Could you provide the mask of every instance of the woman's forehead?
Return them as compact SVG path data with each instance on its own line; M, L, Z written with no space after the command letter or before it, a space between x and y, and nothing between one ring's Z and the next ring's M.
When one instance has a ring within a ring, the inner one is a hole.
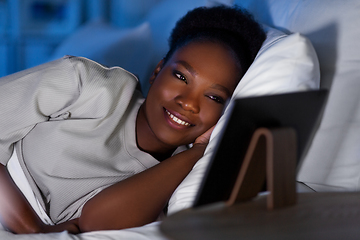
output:
M181 65L185 68L191 73L196 74L200 74L211 79L217 79L222 81L220 82L228 82L230 83L225 85L234 85L234 80L236 85L241 76L241 70L240 66L234 57L231 50L223 45L215 42L206 41L208 42L191 42L175 51L173 55L168 62L170 64L177 64Z

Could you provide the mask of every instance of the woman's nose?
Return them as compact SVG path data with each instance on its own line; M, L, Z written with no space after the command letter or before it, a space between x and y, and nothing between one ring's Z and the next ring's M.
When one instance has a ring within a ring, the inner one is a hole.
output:
M177 96L175 100L177 104L179 104L184 110L189 111L193 113L199 113L200 109L198 99L198 94L188 92Z

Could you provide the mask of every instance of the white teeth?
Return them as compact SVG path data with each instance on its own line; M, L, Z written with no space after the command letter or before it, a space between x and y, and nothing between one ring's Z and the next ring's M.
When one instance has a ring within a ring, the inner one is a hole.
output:
M178 118L166 110L166 112L173 121L180 125L189 126L190 126L190 123L188 123Z

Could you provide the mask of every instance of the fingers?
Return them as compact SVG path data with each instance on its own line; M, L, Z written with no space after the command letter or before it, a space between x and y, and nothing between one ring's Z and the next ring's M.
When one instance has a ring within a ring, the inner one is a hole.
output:
M216 125L215 125L209 129L204 133L197 138L194 143L195 144L208 144L209 140L210 140L211 134L213 131Z

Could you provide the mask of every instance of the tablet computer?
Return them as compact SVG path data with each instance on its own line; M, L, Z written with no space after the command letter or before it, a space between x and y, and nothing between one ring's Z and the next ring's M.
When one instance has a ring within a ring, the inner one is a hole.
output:
M208 166L193 205L193 207L197 207L212 203L228 200L232 191L252 136L256 129L263 127L269 128L284 127L290 127L296 130L297 138L297 165L301 162L304 157L311 142L316 127L319 123L322 112L327 95L327 90L313 90L309 91L253 97L235 99L230 111L230 115L224 129L220 140Z

